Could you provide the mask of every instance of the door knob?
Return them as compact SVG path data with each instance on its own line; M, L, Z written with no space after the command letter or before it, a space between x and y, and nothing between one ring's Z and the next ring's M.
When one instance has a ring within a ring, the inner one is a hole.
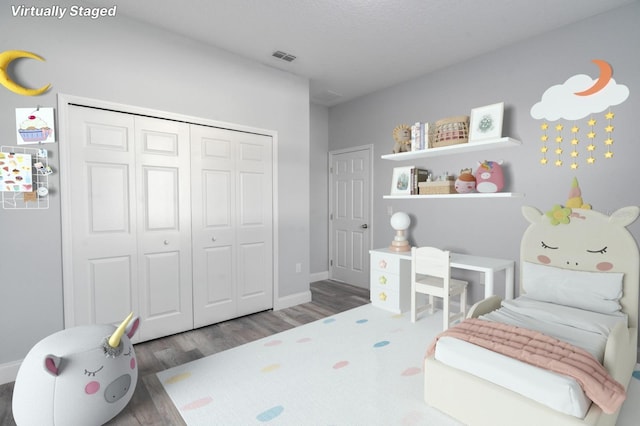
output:
M164 240L163 244L164 242L164 245L169 245L169 240Z
M368 225L366 224L364 224L362 225L361 226L362 229L367 229L368 227Z

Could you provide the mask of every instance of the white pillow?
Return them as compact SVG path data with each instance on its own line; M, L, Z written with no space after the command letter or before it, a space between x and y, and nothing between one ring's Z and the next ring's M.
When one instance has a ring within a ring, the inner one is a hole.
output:
M527 296L540 301L554 303L606 314L618 312L621 308L619 301L623 293L622 289L623 273L617 272L592 272L571 270L527 262L524 261L522 274L523 286Z

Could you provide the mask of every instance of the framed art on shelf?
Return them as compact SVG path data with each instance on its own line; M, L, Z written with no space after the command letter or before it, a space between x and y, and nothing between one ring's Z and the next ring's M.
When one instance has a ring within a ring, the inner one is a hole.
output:
M393 171L392 179L391 192L390 190L391 195L411 195L411 176L412 170L415 166L405 166L403 167L395 167Z
M472 109L470 119L469 143L482 140L498 138L502 137L502 129L504 109L504 102L494 104Z

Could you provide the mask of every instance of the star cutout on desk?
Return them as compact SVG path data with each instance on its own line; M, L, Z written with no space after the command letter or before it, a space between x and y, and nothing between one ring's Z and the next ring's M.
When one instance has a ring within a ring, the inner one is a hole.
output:
M385 301L387 300L387 296L386 293L382 292L379 294L379 298L381 301Z

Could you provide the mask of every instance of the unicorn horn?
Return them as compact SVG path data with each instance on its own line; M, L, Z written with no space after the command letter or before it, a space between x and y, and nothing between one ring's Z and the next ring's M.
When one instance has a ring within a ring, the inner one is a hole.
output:
M120 325L114 332L109 339L108 343L111 348L117 348L120 344L121 337L122 337L128 324L134 315L132 311L128 316Z

